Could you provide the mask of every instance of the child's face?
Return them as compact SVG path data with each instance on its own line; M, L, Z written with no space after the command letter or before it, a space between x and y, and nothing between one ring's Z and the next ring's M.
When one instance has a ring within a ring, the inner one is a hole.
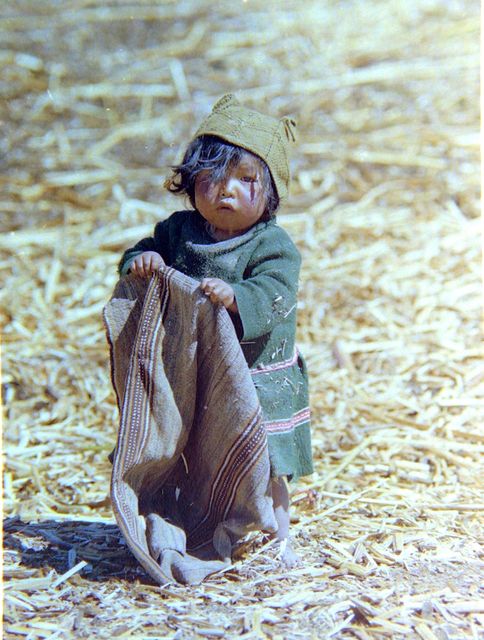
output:
M195 184L195 204L197 209L219 235L221 239L233 237L240 235L253 226L261 217L265 208L265 197L263 193L262 176L262 169L257 159L249 154L244 154L238 165L228 169L224 179L219 182L212 182L209 171L202 171L197 177Z

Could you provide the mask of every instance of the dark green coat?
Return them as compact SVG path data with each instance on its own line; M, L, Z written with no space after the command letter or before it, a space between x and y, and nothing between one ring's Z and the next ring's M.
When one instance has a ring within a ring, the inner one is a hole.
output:
M248 363L259 398L267 431L272 470L274 476L286 475L294 478L312 473L312 463L309 424L308 384L305 363L295 346L297 292L300 264L299 252L286 232L273 221L258 223L244 234L225 241L217 241L208 233L205 221L197 211L179 211L155 226L154 236L142 240L123 254L119 267L121 275L127 273L131 260L144 251L156 251L161 255L165 263L198 280L207 277L217 277L230 284L234 289L239 315L233 318L243 352Z

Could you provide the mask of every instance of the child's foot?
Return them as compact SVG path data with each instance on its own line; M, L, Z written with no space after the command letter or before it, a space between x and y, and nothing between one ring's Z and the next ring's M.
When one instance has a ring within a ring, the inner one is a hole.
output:
M279 560L281 565L288 569L293 568L302 564L301 558L299 556L294 550L291 545L287 538L279 542L280 548L278 555Z
M291 568L301 563L300 559L293 549L289 541L289 527L290 523L289 510L289 495L285 478L282 477L272 478L272 494L275 517L278 525L278 530L274 535L279 545L278 557L281 564L286 568Z

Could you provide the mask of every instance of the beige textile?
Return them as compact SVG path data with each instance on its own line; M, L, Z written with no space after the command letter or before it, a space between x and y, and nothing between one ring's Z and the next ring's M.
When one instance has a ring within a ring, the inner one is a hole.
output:
M111 352L111 371L120 413L120 424L111 480L111 498L116 519L130 549L149 574L161 584L171 581L194 583L229 565L233 544L250 530L276 530L269 488L270 474L266 434L261 422L259 401L231 321L225 309L212 303L201 293L198 282L166 266L149 280L130 275L120 280L103 313Z

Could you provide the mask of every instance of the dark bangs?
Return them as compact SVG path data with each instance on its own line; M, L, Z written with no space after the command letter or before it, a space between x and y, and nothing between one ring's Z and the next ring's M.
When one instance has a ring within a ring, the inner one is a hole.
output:
M190 143L180 164L172 167L173 175L165 184L170 192L180 194L186 194L189 198L191 204L195 209L195 183L197 175L203 171L209 171L211 180L218 182L223 180L229 168L237 166L246 152L258 161L262 170L262 193L266 201L266 206L260 221L266 221L273 217L279 205L279 198L270 172L265 162L256 155L242 148L227 142L215 136L204 135L197 138Z

